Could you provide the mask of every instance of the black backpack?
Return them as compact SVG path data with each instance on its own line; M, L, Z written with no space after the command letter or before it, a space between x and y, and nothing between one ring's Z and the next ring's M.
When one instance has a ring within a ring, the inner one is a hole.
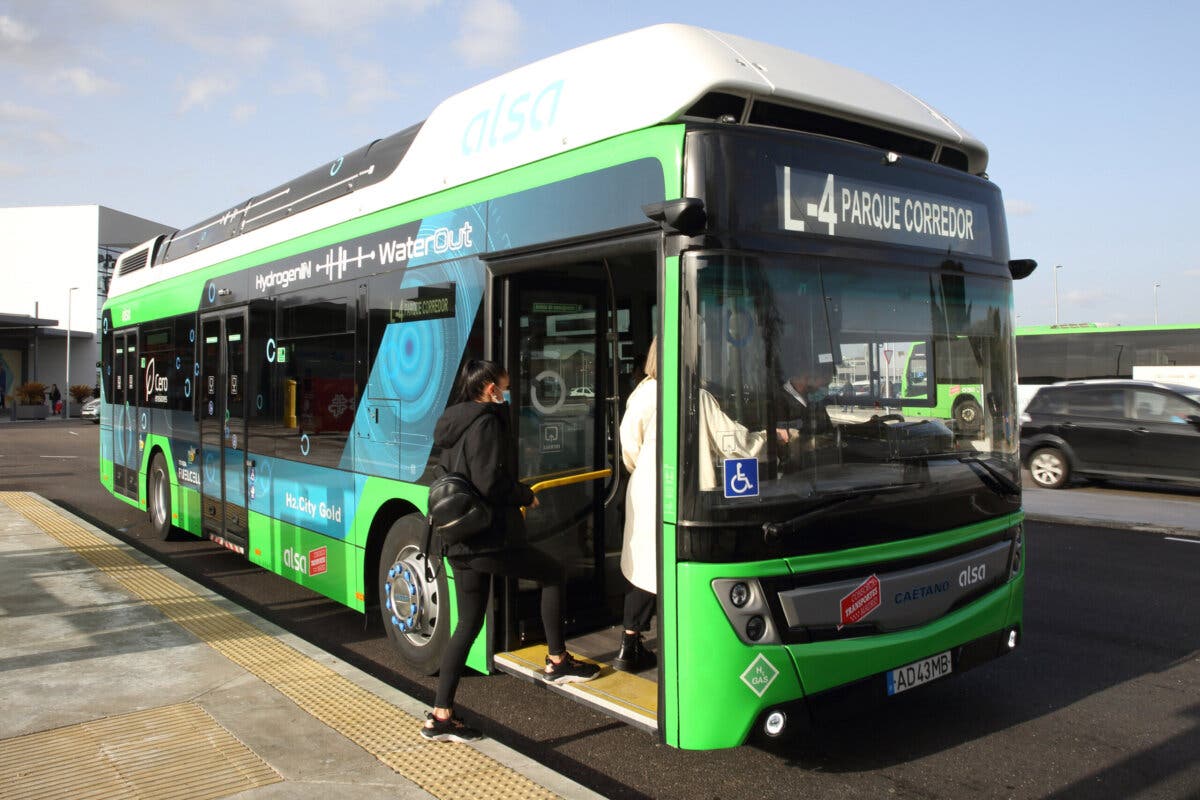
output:
M434 480L429 486L428 519L431 533L437 533L446 545L463 543L489 529L492 523L492 508L468 477L459 471L464 453L466 430L456 445L458 449L455 461L455 469Z

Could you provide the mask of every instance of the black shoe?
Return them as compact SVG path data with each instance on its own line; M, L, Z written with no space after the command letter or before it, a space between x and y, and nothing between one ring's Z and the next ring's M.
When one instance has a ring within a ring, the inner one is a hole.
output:
M426 717L432 724L427 723L423 725L420 732L422 737L428 740L443 742L455 742L459 743L475 741L483 737L481 732L466 725L460 720L454 717L444 720L436 718L433 714L426 712Z
M620 650L612 665L617 670L628 672L639 672L653 668L657 665L656 655L645 647L640 634L624 633Z
M559 684L565 683L590 681L600 673L600 667L594 664L577 660L567 651L560 662L556 664L547 656L545 669L542 676L546 682Z

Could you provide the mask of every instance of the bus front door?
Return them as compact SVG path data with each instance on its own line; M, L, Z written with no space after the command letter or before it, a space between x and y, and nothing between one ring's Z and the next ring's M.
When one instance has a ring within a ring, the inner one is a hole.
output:
M246 551L248 530L247 520L245 387L246 365L246 319L245 310L202 316L201 384L200 411L202 526L205 535L228 548L244 555Z
M517 431L519 476L523 483L547 487L538 492L539 505L526 511L527 535L534 546L550 554L564 566L567 579L564 602L568 634L612 623L613 605L622 588L605 567L614 551L619 559L620 537L614 526L606 526L605 506L613 481L611 453L617 422L606 398L612 395L608 353L606 348L607 294L601 281L571 280L569 289L547 288L564 284L560 276L528 272L509 280L507 319L512 320L502 335L506 357L499 359L510 369L512 409ZM504 594L506 650L542 639L537 586L529 581L510 581Z
M113 393L113 492L138 501L141 453L138 447L139 436L139 405L138 401L139 351L138 333L136 329L116 332L113 337L112 379Z

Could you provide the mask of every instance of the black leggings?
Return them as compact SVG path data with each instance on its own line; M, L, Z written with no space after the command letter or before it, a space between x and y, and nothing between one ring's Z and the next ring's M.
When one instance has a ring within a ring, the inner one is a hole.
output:
M469 649L482 628L489 596L492 574L531 579L541 583L541 612L549 653L557 656L566 650L562 629L562 586L564 577L561 565L542 552L531 548L522 548L466 559L450 558L453 567L458 621L441 660L435 708L452 708L459 680L464 669Z

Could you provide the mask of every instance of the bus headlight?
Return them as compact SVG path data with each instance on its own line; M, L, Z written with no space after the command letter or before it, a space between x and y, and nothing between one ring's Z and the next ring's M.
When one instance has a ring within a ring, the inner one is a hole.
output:
M764 732L771 737L778 737L783 731L786 725L787 718L784 712L777 710L771 712L767 717L764 724Z
M762 616L755 615L748 620L746 624L746 635L750 640L757 641L761 639L766 631L766 623Z
M742 608L746 605L750 598L750 590L746 583L742 582L738 582L731 587L729 597L732 604L737 608Z

